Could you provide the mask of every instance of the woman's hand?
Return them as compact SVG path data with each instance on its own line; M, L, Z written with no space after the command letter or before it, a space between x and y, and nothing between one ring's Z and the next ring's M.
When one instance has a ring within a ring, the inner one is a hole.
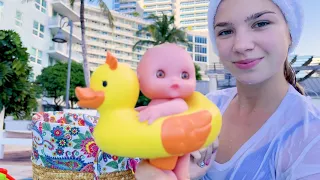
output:
M218 147L218 139L213 144L204 149L185 155L179 158L177 164L176 168L172 171L162 170L155 167L151 165L145 160L139 163L136 171L135 176L137 180L151 180L149 179L156 180L189 180L198 179L205 175L210 166L212 161L215 159L216 151Z
M138 166L135 173L135 178L138 180L190 180L189 172L190 158L190 153L179 158L176 166L174 170L173 171L163 170L157 168L151 165L146 161L144 160L138 164Z
M193 161L199 165L200 167L207 166L210 164L213 155L215 157L217 149L218 149L219 143L218 138L217 140L206 148L200 149L202 150L196 151L191 153L192 158L192 162Z
M210 167L211 166L211 162L215 160L215 158L218 146L219 146L219 141L217 140L212 144L210 145L206 148L191 153L190 168L190 175L191 179L198 179L205 175L207 171Z

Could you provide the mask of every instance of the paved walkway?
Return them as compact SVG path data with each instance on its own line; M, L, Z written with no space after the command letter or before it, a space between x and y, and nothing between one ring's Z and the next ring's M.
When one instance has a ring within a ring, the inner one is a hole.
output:
M7 169L9 174L17 180L31 180L32 178L32 164L30 159L32 150L31 151L32 148L28 146L10 145L5 145L5 150L4 159L0 160L0 168L4 168Z

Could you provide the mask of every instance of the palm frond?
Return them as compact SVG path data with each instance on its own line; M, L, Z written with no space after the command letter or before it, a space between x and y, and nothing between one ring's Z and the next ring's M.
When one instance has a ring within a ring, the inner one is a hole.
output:
M98 0L99 5L103 13L103 15L107 17L108 19L109 24L111 28L114 28L114 19L111 12L106 3L102 0ZM95 0L91 0L89 1L93 1Z
M135 49L140 46L140 47L144 45L148 45L151 44L153 45L157 45L157 42L156 41L146 40L139 40L139 41L135 43L132 49L133 51L137 50Z
M150 14L149 16L144 19L148 20L152 20L157 21L159 20L159 17L154 14Z
M143 33L151 33L151 34L156 30L156 26L152 24L151 25L143 27L139 30L136 32L136 35Z
M74 7L75 0L69 0L69 5L70 3L71 8L75 8Z
M149 44L158 45L166 42L180 44L188 46L186 47L191 47L187 39L187 35L185 31L182 29L177 28L174 23L175 23L175 19L174 16L169 16L165 14L162 11L162 16L156 16L153 14L148 17L151 19L155 19L156 21L149 25L145 27L144 27L135 33L138 35L142 33L150 33L154 41L142 40L139 41L134 45L133 50L142 43L147 44Z
M175 16L174 15L170 17L169 22L170 24L174 24L175 20Z

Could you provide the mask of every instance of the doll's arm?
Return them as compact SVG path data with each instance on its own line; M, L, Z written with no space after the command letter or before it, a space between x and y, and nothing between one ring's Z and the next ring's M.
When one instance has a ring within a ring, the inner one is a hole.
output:
M155 120L161 117L166 116L172 115L184 112L184 111L188 110L188 106L186 102L182 99L181 98L177 98L166 102L150 106L146 107L144 110L140 111L139 115L139 119L140 121L144 121L148 120L149 124L151 124Z

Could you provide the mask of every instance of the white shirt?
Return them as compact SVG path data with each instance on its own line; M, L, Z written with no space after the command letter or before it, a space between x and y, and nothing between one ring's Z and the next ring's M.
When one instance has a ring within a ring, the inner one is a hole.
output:
M233 156L228 162L221 164L214 162L207 173L202 179L207 180L295 180L299 179L308 180L320 180L320 107L316 107L308 97L300 95L291 85L285 97L276 111L265 123ZM222 114L227 108L230 102L237 93L237 88L230 88L210 93L206 96L218 106Z

